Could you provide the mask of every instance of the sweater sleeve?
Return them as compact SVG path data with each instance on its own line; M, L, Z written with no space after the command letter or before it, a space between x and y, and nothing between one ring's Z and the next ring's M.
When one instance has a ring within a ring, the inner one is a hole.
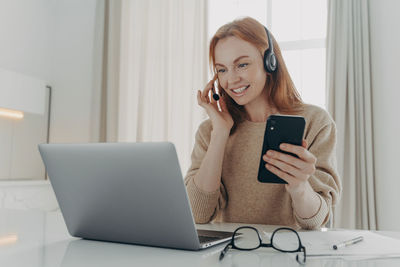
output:
M219 210L225 207L226 203L226 193L224 185L220 183L220 189L213 192L207 192L199 188L194 182L194 178L198 171L205 156L210 141L211 127L211 123L208 119L200 125L195 137L195 143L191 157L191 164L185 177L185 183L193 214L196 223L207 223L214 219L217 215Z
M315 133L311 132L306 138L309 145L308 149L317 159L315 172L309 179L310 184L314 191L318 193L321 203L318 212L313 216L309 218L301 218L295 212L295 217L300 226L305 229L314 229L325 225L330 217L331 208L337 203L340 197L341 189L341 183L337 172L336 153L336 127L334 122L330 120L330 123L326 124Z

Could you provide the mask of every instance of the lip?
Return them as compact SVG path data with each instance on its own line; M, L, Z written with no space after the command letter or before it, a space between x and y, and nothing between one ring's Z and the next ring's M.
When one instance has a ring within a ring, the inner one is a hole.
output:
M233 95L238 97L242 96L246 93L250 86L251 85L247 85L245 90L243 92L239 93L234 92L233 90L234 90L245 87L246 86L241 86L234 88L230 89L230 91L231 91Z

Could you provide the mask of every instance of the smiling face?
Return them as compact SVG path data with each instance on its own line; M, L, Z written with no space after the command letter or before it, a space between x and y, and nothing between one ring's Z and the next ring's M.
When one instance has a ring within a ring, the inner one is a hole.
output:
M219 82L222 87L229 96L239 105L245 106L261 100L261 96L266 94L264 88L267 76L263 66L263 59L260 53L254 45L239 38L230 35L229 37L219 40L215 48L215 64Z

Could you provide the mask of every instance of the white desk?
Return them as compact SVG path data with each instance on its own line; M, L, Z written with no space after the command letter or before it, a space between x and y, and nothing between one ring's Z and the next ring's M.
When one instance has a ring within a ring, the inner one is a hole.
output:
M24 266L35 267L58 267L97 266L95 267L110 266L116 267L125 266L172 266L176 267L201 266L299 266L290 255L273 251L262 249L249 252L230 250L222 262L217 259L224 245L196 252L121 244L104 242L90 241L73 238L68 234L62 217L59 212L46 213L37 211L24 211L0 210L0 267L20 267ZM316 259L308 258L306 266L361 266L383 266L387 267L394 266L400 266L400 258L380 259L356 261L348 261L341 259ZM200 226L206 229L223 229L234 230L238 224L216 224ZM261 226L257 227L271 231L272 226ZM387 233L390 235L400 237L400 233Z

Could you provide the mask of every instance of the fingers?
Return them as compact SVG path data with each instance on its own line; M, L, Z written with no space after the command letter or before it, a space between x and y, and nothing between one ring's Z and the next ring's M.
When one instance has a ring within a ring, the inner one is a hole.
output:
M197 100L199 105L207 110L211 107L218 111L219 110L218 106L217 101L213 101L211 102L208 96L203 96L200 90L198 90L197 95Z
M216 94L214 83L218 77L216 73L213 78L213 79L208 82L203 90L203 91L198 90L197 95L197 100L199 105L208 110L211 106L212 107L216 110L222 112L226 112L228 111L226 105L221 96L221 95ZM216 95L219 99L215 99L214 95ZM210 95L211 92L211 97Z
M268 170L276 175L287 182L289 184L295 184L297 181L296 177L295 177L288 173L283 171L276 167L270 164L266 164L265 166Z
M303 147L293 145L286 144L279 146L282 150L293 153L299 156L301 158L297 158L291 155L290 155L276 151L270 150L262 157L267 162L266 167L268 167L275 171L274 173L283 179L285 179L279 175L283 175L287 180L288 176L283 174L282 172L301 180L305 181L315 172L316 168L315 169L316 160L315 156Z
M300 170L292 165L288 164L285 162L275 159L270 159L266 162L268 162L266 165L267 170L269 167L273 167L277 168L285 173L289 174L289 175L297 178L303 180L307 180L309 174Z
M212 102L210 98L209 97L209 92L213 93L214 88L214 84L215 80L213 78L211 81L207 83L207 84L203 90L201 95L205 102L206 101L208 103Z
M203 106L204 104L204 100L202 99L202 95L200 90L198 90L197 95L197 99L198 105Z
M307 148L308 146L308 144L306 140L304 138L302 142L302 147Z
M315 164L316 162L316 157L306 149L307 143L304 139L302 145L303 146L298 146L290 144L284 143L280 145L280 149L283 151L289 152L295 154L301 159L302 159L307 162L309 162Z
M300 159L287 154L278 152L279 151L268 150L266 154L263 157L263 158L267 163L269 159L270 160L277 160L285 162L297 168L298 169L303 170L307 168L309 164L301 159Z
M214 74L213 78L208 82L203 90L200 94L201 95L197 97L203 101L201 103L205 102L206 103L212 103L215 101L219 101L220 99L220 95L216 94L215 88L214 85L215 82L218 77L217 74ZM210 94L211 92L211 96L210 98ZM216 105L212 104L215 106L218 106ZM215 97L213 96L216 95ZM215 99L216 98L218 99Z
M218 76L218 75L219 74L215 73L212 79L213 83L214 82L217 80Z
M200 90L198 90L197 95L197 100L199 105L201 106L205 104L211 104L213 105L217 103L216 101L211 101L210 97L208 95L204 95Z

